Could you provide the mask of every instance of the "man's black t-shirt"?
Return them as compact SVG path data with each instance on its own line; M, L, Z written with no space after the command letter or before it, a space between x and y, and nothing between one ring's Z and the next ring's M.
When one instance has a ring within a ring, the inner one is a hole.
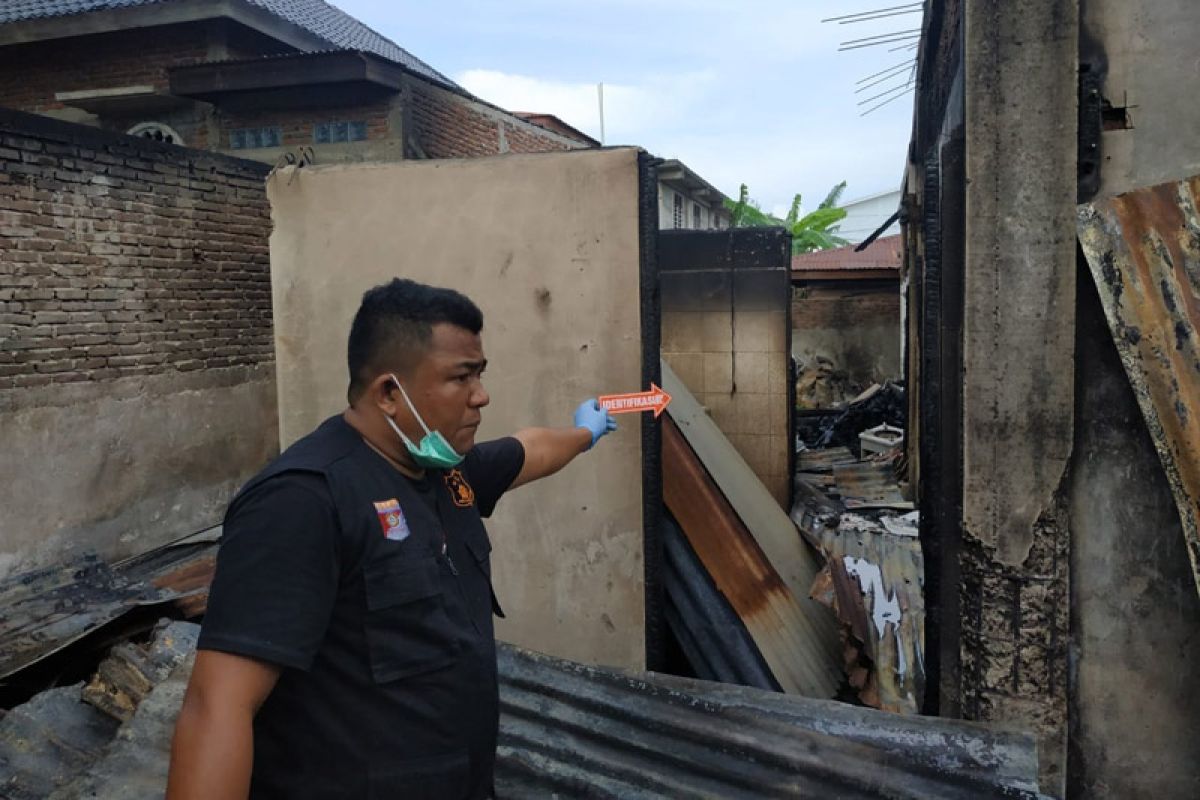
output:
M256 717L252 798L479 798L490 793L498 722L498 697L492 612L501 613L490 585L490 544L482 522L524 465L524 448L512 437L475 446L456 470L428 471L422 482L406 478L373 450L339 415L296 443L244 488L229 508L199 647L257 658L284 668L275 687Z

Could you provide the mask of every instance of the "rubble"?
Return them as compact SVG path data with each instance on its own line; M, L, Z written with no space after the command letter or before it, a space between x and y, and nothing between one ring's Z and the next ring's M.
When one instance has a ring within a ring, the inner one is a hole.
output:
M810 595L831 610L839 620L843 649L843 665L858 699L869 706L899 713L917 714L924 691L924 654L925 626L923 557L917 533L917 513L912 508L895 477L898 452L866 461L850 460L844 447L827 451L805 451L796 480L796 500L790 515L804 537L825 556L826 564L813 583Z
M809 413L801 415L797 423L798 449L821 449L845 446L858 455L861 446L860 435L865 431L885 424L892 428L903 430L906 426L907 404L904 386L898 383L888 382L883 384L874 384L839 408L829 408L820 414Z

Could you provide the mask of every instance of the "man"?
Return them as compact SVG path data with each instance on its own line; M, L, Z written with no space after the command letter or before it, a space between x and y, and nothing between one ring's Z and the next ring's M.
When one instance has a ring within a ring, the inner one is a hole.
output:
M482 312L458 292L398 279L366 292L349 334L349 408L296 443L244 487L227 511L223 538L194 670L176 727L168 789L170 800L229 798L482 798L490 796L498 723L497 675L492 613L503 615L490 584L489 539L482 523L505 491L556 472L616 426L594 399L581 404L570 429L525 429L506 439L473 444L487 396L480 379L486 365L481 342Z

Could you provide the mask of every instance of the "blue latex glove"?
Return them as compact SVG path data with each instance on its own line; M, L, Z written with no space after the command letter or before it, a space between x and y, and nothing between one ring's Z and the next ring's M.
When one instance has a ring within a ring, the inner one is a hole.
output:
M617 422L607 410L601 407L597 399L584 400L574 412L574 426L585 428L591 433L592 439L589 449L604 435L617 429Z

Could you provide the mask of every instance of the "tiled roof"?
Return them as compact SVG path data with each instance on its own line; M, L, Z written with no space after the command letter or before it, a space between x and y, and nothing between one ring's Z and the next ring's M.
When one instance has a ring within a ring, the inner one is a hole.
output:
M323 39L336 48L370 52L397 63L419 75L455 89L460 88L452 81L390 40L324 0L241 0L249 5L256 6ZM63 16L168 2L172 0L6 0L0 4L0 25L32 19Z
M792 270L797 271L846 271L887 269L899 270L903 261L901 236L898 234L878 239L861 252L855 252L856 245L849 245L841 248L794 255L792 259Z

